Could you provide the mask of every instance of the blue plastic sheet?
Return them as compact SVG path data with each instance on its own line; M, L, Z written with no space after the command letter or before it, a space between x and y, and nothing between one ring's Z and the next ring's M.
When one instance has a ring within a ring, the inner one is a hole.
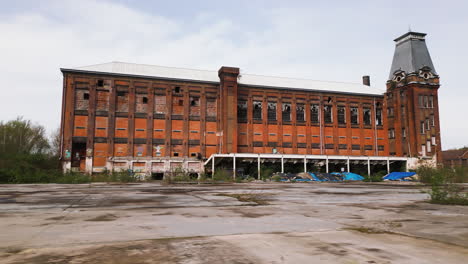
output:
M417 173L413 172L393 172L389 174L388 174L382 178L385 180L401 180L410 177L414 176Z

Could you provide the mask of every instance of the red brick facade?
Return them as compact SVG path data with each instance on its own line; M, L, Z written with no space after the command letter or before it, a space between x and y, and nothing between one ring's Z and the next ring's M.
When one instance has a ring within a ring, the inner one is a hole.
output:
M411 156L440 154L440 135L437 90L439 86L439 77L411 74L387 82L387 92L383 94L370 94L351 92L323 91L247 85L240 82L239 68L221 67L218 73L219 81L205 81L154 77L63 69L64 76L62 122L62 147L63 163L70 163L69 167L90 171L94 168L119 168L129 161L139 166L145 161L152 162L152 171L161 171L163 161L194 161L186 166L196 168L195 162L205 159L216 153L271 153L315 155L376 156ZM179 165L170 164L166 169ZM423 123L425 127L423 131L419 131ZM422 146L427 149L422 154Z

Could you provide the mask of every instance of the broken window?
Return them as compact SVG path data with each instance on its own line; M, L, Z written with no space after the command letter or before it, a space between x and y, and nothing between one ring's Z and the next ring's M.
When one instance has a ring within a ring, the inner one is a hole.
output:
M351 107L351 124L357 125L358 123L359 125L358 107Z
M199 106L200 104L200 98L198 97L190 97L190 106Z
M394 108L392 107L388 107L387 110L387 115L390 117L394 115Z
M176 86L174 89L175 94L176 93L180 93L181 91L180 87Z
M117 101L117 112L128 112L129 106L128 93L124 92L118 92Z
M382 118L382 110L381 108L377 108L376 111L376 125L378 126L382 126L383 123Z
M332 107L331 105L325 105L324 108L324 119L325 123L331 123L333 122Z
M140 113L146 113L148 110L148 99L146 95L144 94L136 94L135 103L135 112Z
M198 97L193 97L193 96L189 98L190 102L190 115L193 116L200 116L200 98Z
M268 120L271 121L276 121L277 119L277 103L275 102L268 102Z
M83 100L89 100L89 93L84 93L83 96Z
M297 104L296 107L296 120L299 121L305 121L305 117L304 104Z
M97 83L98 88L99 87L103 87L104 85L104 80L98 80Z
M370 108L363 108L363 119L364 125L371 125L371 112Z
M311 107L311 122L314 123L318 123L319 121L319 105L317 104L312 104Z
M338 123L341 124L346 124L346 108L343 106L339 106L337 107L338 115Z
M237 108L237 116L238 120L242 121L246 121L247 119L247 101L243 101L238 101Z
M291 103L283 103L282 106L282 118L283 122L290 122L291 120Z
M262 118L262 102L260 101L254 101L253 104L253 119L256 120L261 120Z

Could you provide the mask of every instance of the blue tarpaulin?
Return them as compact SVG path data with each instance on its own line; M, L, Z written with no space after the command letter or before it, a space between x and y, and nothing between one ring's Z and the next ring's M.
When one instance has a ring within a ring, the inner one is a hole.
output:
M343 180L353 181L357 181L364 180L364 179L365 178L360 175L354 173L348 172L344 172L342 173L343 177Z
M417 173L413 172L393 172L389 174L388 174L382 178L385 180L401 180L405 178L414 176Z

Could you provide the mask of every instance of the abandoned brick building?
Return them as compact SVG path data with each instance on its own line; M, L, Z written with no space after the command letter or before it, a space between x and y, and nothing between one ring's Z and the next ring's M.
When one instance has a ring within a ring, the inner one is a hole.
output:
M242 162L252 163L260 169L260 163L277 161L284 172L284 162L300 162L306 171L308 165L322 166L329 170L329 164L344 164L349 172L351 166L362 164L369 167L376 164L386 165L389 171L393 162L415 163L409 159L440 160L440 137L438 103L439 80L425 43L425 33L409 32L395 39L396 46L386 91L371 87L369 76L364 76L362 84L317 81L245 74L240 74L239 68L222 67L217 71L209 71L115 62L76 68L63 68L62 144L62 163L65 170L78 170L90 173L105 170L130 169L148 174L152 173L161 174L178 167L197 173L205 168L214 169L217 163L229 160L235 173Z

